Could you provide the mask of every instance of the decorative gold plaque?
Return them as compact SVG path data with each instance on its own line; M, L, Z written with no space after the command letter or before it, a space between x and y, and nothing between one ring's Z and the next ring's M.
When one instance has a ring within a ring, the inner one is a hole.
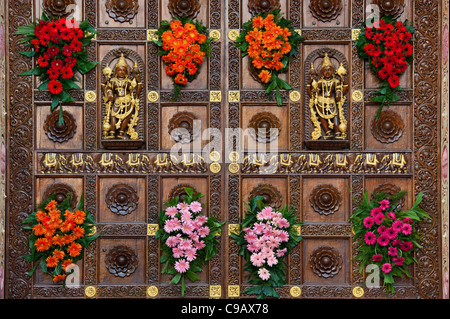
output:
M150 286L149 288L148 286L146 293L148 297L153 298L157 296L159 292L157 287L155 286Z
M228 156L229 160L234 163L235 162L237 162L239 160L240 156L238 152L232 151L234 152L230 152Z
M295 32L301 36L302 32L301 29L295 29Z
M288 96L290 96L290 100L293 102L298 102L300 100L301 96L300 92L298 91L291 91L290 95Z
M159 40L158 39L158 37L156 33L158 31L154 29L149 29L151 30L147 30L147 41Z
M236 41L236 40L239 35L239 31L237 30L231 30L230 32L229 30L228 37L231 41Z
M352 29L352 40L355 41L358 39L359 35L360 35L361 29Z
M216 30L211 30L209 35L212 39L213 38L214 41L216 41L220 40L221 36L220 31Z
M147 227L147 235L150 236L155 236L157 231L159 230L159 225L157 224L148 224Z
M210 91L210 102L221 102L221 91Z
M293 227L296 231L298 236L302 235L301 234L301 225L293 225Z
M362 100L363 98L363 93L359 90L355 90L354 92L353 90L352 97L353 101L358 102Z
M291 286L290 292L291 296L295 298L298 298L301 294L301 288L297 286L293 286L292 288Z
M215 151L214 151L212 152L211 152L209 156L211 160L211 161L216 162L218 162L219 161L221 156L219 152Z
M231 163L228 168L231 173L235 174L239 172L240 168L239 164L237 163Z
M240 92L238 91L229 91L228 93L228 97L229 101L228 102L232 103L236 103L240 102Z
M228 297L240 297L240 286L238 285L229 285L228 288Z
M147 97L148 97L149 102L153 103L158 101L159 99L159 95L156 91L153 91L149 92Z
M210 288L210 298L221 298L221 285L211 285Z
M91 229L90 234L89 232L88 236L92 236L96 234L97 230L97 227L95 226L94 225Z
M89 298L93 298L96 294L97 292L95 287L93 286L89 286L85 288L85 296Z
M85 100L89 102L93 102L96 101L97 97L96 93L93 91L87 91L85 94Z
M232 234L239 235L240 231L240 224L229 224L228 227L228 235L230 236Z
M219 173L221 169L221 165L218 163L212 163L210 166L210 171L215 174Z
M361 298L364 294L364 290L363 288L358 286L353 289L353 295L357 298Z

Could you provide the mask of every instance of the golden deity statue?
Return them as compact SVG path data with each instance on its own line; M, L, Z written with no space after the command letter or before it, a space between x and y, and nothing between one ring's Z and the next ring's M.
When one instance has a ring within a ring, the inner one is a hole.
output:
M105 116L103 122L103 134L106 139L127 139L126 133L131 140L138 140L138 134L134 129L138 121L139 105L139 96L143 87L140 78L140 72L136 61L130 75L130 68L123 53L114 67L114 72L108 65L103 69L103 73L106 79L102 85L102 92L103 98L106 108Z
M335 67L326 53L321 65L320 76L320 80L312 63L309 73L310 75L310 80L307 86L307 91L310 98L310 105L311 119L315 128L311 135L313 140L318 140L322 135L322 128L325 134L322 138L327 139L346 139L347 135L347 122L344 115L343 106L346 100L346 94L349 86L345 83L344 77L346 74L346 70L341 63L339 67L335 73ZM336 78L335 74L339 75Z

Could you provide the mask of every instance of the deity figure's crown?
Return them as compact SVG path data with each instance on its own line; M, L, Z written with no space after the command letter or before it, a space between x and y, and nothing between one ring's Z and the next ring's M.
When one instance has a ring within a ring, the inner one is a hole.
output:
M127 68L129 67L123 54L122 52L121 56L115 66L115 68L122 67L127 67Z
M330 58L329 58L327 53L326 53L324 58L323 59L321 67L322 69L326 67L330 66L334 68L334 66L331 61Z

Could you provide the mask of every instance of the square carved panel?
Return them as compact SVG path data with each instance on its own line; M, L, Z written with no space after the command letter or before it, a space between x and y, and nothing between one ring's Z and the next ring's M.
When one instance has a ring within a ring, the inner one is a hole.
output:
M414 195L413 180L410 178L389 177L381 178L373 178L365 177L365 185L364 189L368 191L370 195L374 192L384 192L387 194L392 195L396 193L401 190L407 192L404 198L399 204L402 211L410 208L414 202L415 199L413 193Z
M98 25L103 28L144 28L146 25L145 19L146 9L146 0L99 0Z
M331 28L348 27L350 22L351 12L350 13L351 7L349 1L339 0L307 0L303 2L303 27L317 28L326 27Z
M263 202L267 205L272 207L276 209L280 209L286 204L288 204L288 178L264 178L264 176L259 176L256 178L242 178L242 192L241 205L242 219L246 212L246 208L245 203L249 203L252 198L258 196L264 196Z
M208 197L209 182L206 177L169 177L167 178L163 178L162 181L161 193L163 198L163 202L168 201L175 196L179 196L181 200L185 195L184 188L186 187L194 189L194 192L199 192L206 196L201 198L202 205L204 203L207 213L209 195Z
M37 205L49 197L50 195L55 194L55 199L59 204L65 199L68 193L72 193L72 208L75 209L79 203L81 195L84 193L83 184L83 178L36 178L36 188L37 192L36 201L35 205Z

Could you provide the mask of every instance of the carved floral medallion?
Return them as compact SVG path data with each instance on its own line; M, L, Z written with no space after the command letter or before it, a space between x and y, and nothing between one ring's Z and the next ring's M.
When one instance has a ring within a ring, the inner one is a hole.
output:
M76 122L74 118L69 112L63 111L63 117L64 123L62 124L59 123L59 111L57 110L49 114L46 119L43 127L45 132L47 136L51 141L59 143L63 143L73 138L76 132L77 127Z
M342 268L343 259L339 252L335 248L328 246L321 246L314 250L310 257L310 266L312 270L317 276L325 278L331 278L338 274Z
M328 184L322 184L315 187L312 191L309 199L311 207L319 214L324 215L330 215L334 213L338 210L342 203L342 196L338 189L332 185Z
M77 200L77 196L73 188L69 185L65 183L57 183L50 185L45 191L42 198L49 198L53 193L55 196L55 200L58 204L58 205L62 203L67 197L70 192L72 194L71 197L70 205L74 210L76 207L78 202Z
M248 197L248 201L257 196L263 196L262 202L267 205L272 207L278 209L282 207L283 198L280 192L277 188L270 184L264 183L266 184L260 184L257 186L253 188Z
M106 10L108 14L114 21L122 23L129 22L135 17L138 12L139 6L138 0L107 0L105 6L106 6Z
M374 5L378 5L382 14L387 15L392 15L394 19L396 19L400 17L404 10L405 6L404 0L374 0L373 3Z
M169 0L169 2L168 6L170 14L174 17L179 17L184 16L190 19L195 19L199 13L201 5L199 0Z
M118 245L109 250L106 256L105 261L106 267L110 273L117 277L121 277L121 278L129 276L134 273L138 266L139 261L137 256L134 250L129 247L125 245Z
M139 203L139 198L135 189L129 185L125 184L116 184L109 189L106 195L106 203L108 208L114 213L120 216L123 216L131 213L136 210Z
M340 14L342 10L342 0L311 0L309 7L312 15L316 19L322 22L329 22L335 20Z
M169 201L178 196L180 202L183 202L188 193L185 192L185 188L189 188L193 189L193 194L194 194L198 193L197 189L191 185L189 184L178 184L170 190L169 195L168 197Z
M50 15L54 17L67 17L75 12L75 1L73 0L44 0L42 4L42 6L45 12Z
M253 139L259 143L268 143L277 139L280 133L281 129L281 123L277 116L272 113L268 112L260 112L251 117L248 127L252 130L250 130L249 134Z
M254 16L260 13L265 12L271 11L276 9L280 9L281 5L279 0L249 0L248 5L249 12Z
M404 124L400 115L395 112L391 110L386 110L381 112L378 120L374 117L371 123L371 129L372 133L376 140L382 143L391 143L395 142L399 140L403 134L404 130Z
M388 195L387 199L389 199L393 196L397 194L402 189L398 186L390 183L385 183L378 186L374 189L373 194L380 193L385 193ZM396 206L396 210L401 210L401 209L405 204L405 197L402 197L398 202Z
M169 121L168 129L172 140L178 143L187 144L191 143L197 138L198 138L200 134L200 130L194 126L194 121L198 119L196 115L190 112L177 112Z

